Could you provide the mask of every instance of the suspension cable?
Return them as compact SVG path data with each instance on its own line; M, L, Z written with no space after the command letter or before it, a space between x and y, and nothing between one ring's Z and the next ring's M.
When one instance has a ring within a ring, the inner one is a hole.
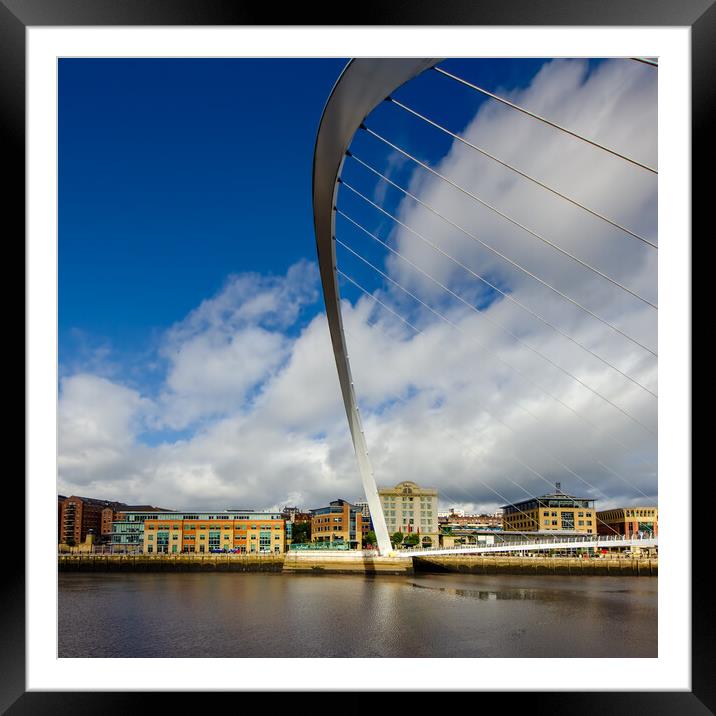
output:
M373 300L399 319L419 335L424 335L424 332L414 326L376 297L348 275L338 269L337 272ZM540 445L540 450L588 487L606 499L610 498L601 490L575 472L565 464L550 451ZM548 484L552 485L551 481L540 472L518 457L513 451L512 459L513 459ZM499 418L479 401L471 397L487 414L516 436L517 431ZM522 485L507 477L507 479L527 494L534 498ZM633 488L646 497L645 493L631 483L627 483ZM469 450L479 457L478 453L470 445L464 444ZM594 509L596 520L613 530L609 525L598 518ZM400 396L395 396L395 399L401 401L407 406L407 402ZM573 497L568 496L574 506L579 507Z
M657 358L657 353L594 312L527 269L498 250L486 243L458 224L445 216L439 211L396 183L351 152L348 155L386 182L434 214L472 240L478 243L523 273L563 298L614 331L652 355ZM340 177L338 183L344 183Z
M417 334L425 335L425 332L412 324L352 278L341 270L336 268L337 272L378 304L397 318ZM572 470L562 462L550 451L543 447L539 446L542 452L559 464L571 474L592 489L607 497L603 492ZM595 456L591 455L593 461L612 474L644 497L648 497L643 491L620 474L600 461ZM471 398L489 415L517 435L517 431L499 418L477 399ZM538 425L541 420L529 410L517 403L516 405L533 418Z
M474 312L487 320L491 324L496 326L520 344L547 362L555 368L604 401L651 434L655 436L655 432L620 406L586 383L580 378L558 364L539 350L522 339L499 322L491 318L487 312L478 308L472 303L468 301L422 269L409 259L388 245L373 234L366 231L368 235L429 280ZM365 260L360 254L350 249L359 259ZM347 247L344 243L340 242L342 246Z
M509 499L483 481L478 478L476 478L478 482L488 489L490 490L502 500L507 503L511 503ZM539 523L533 518L517 508L524 516L533 521L535 521L539 527ZM395 400L397 400L406 404L407 404L405 400L399 396L395 396ZM353 282L357 287L357 283ZM359 410L358 406L356 409Z
M421 234L404 223L395 216L385 210L346 182L342 181L343 185L362 199L414 235L426 244L464 270L500 294L506 299L515 304L534 317L612 369L637 386L656 398L657 394L579 341L529 308L520 301L462 263L436 245ZM336 212L345 218L367 234L378 240L363 226L336 207Z
M631 59L637 62L643 63L649 65L653 67L658 68L658 62L650 59L649 58L639 57L633 57L629 59Z
M478 345L495 357L498 361L507 366L523 377L526 382L530 383L599 432L604 429L593 422L528 376L523 371L502 358L471 334L467 334L460 326L443 314L432 307L409 290L393 279L360 255L343 242L334 236L333 240L370 267L377 273L394 285L439 318L462 334L467 336ZM629 450L627 446L616 438L609 436L610 440L624 449ZM645 460L637 456L640 461L649 466Z
M576 138L652 173L657 174L657 170L650 166L627 156L554 122L472 83L457 76L435 65L432 69L439 73L452 79L485 95L507 106Z
M658 250L658 245L653 242L574 199L562 193L523 171L513 165L471 142L464 137L446 128L417 111L390 96L386 100L452 137L465 145L514 172L520 176L530 181L572 204L580 208L604 222L653 248Z
M482 199L396 145L363 124L361 128L390 147L470 198L476 201L545 244L634 297L651 307L657 309L657 305L622 284L618 281L552 242Z
M476 477L476 481L481 484L495 494L504 502L512 506L529 521L534 522L538 530L540 526L539 520L530 515L514 505L514 503L501 493L493 488L480 478ZM348 279L349 281L362 290L365 291L360 285L346 274L336 268L338 273ZM393 400L398 401L407 406L408 404L406 400L397 394ZM530 493L526 491L523 487L510 478L506 478L524 492L529 495ZM470 496L465 488L460 487L461 491L469 497ZM469 446L465 445L472 452L479 457L476 451ZM521 461L513 454L512 459L521 464ZM527 533L524 533L519 530L514 530L514 532L528 536ZM403 320L398 314L391 311L394 315Z

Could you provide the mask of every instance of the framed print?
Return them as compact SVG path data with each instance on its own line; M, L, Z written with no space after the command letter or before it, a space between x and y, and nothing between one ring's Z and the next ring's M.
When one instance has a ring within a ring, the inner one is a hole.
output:
M708 502L708 480L691 474L691 217L703 213L705 181L696 179L712 144L715 12L710 0L666 3L498 3L364 7L354 19L288 11L279 25L266 9L226 3L48 3L1 0L5 165L15 169L6 208L26 246L26 485L13 499L25 507L23 547L13 547L3 603L2 707L12 714L90 710L108 693L121 711L172 691L475 691L508 694L518 709L547 697L551 710L709 713L714 710L711 597L695 576L706 523L693 509Z

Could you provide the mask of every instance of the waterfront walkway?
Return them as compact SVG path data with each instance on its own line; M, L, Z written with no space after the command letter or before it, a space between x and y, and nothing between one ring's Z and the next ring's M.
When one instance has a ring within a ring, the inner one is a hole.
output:
M447 548L430 548L426 549L421 547L396 551L395 556L405 558L420 556L503 553L512 552L557 551L586 549L641 548L657 548L659 539L655 537L625 537L617 535L586 535L584 536L558 537L536 540L536 539L505 543L461 545Z

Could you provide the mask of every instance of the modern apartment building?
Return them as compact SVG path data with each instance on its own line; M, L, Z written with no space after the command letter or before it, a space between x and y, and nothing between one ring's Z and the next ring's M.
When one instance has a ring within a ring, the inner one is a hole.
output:
M618 508L597 512L598 525L597 526L598 534L618 534L623 536L630 537L636 534L658 536L658 508L654 506L633 506L635 507Z
M213 551L232 551L248 554L280 554L286 550L286 538L285 521L280 512L256 512L252 510L226 510L207 512L170 512L146 516L142 521L142 551L147 554L209 553Z
M363 531L363 516L359 508L343 499L330 502L328 506L311 510L311 542L337 542L343 544L347 544L353 549L362 549Z
M378 491L384 513L388 531L391 535L398 531L404 534L418 534L420 538L420 543L426 546L437 546L439 541L438 514L438 491L434 488L421 488L416 483L409 481L404 481L391 488L381 487Z
M592 534L597 534L597 517L594 508L594 500L572 496L561 491L561 484L557 482L555 492L508 505L503 506L503 530L525 532L554 530Z
M111 542L114 521L121 518L123 512L129 510L151 512L163 511L163 508L154 507L149 505L129 505L119 502L76 496L64 497L60 502L58 497L59 524L58 531L58 543L72 545L78 545L85 541L87 536L91 531L96 542Z
M109 542L116 551L134 552L143 550L144 520L156 518L157 512L167 513L170 511L159 508L142 509L141 506L138 510L124 509L116 513L112 525Z
M67 496L58 494L58 531L58 544L62 543L62 509L63 503L67 498Z

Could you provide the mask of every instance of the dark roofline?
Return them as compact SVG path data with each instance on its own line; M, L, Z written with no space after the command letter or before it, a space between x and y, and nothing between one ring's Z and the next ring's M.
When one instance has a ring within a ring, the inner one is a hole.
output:
M157 507L149 505L121 505L122 509L119 511L133 511L156 512L172 512L173 510L166 508Z
M558 494L549 494L536 497L526 498L517 502L511 503L507 505L503 505L500 509L504 509L507 507L512 507L534 501L559 499L564 500L580 501L578 500L596 502L596 498L590 497L579 497L562 493Z

